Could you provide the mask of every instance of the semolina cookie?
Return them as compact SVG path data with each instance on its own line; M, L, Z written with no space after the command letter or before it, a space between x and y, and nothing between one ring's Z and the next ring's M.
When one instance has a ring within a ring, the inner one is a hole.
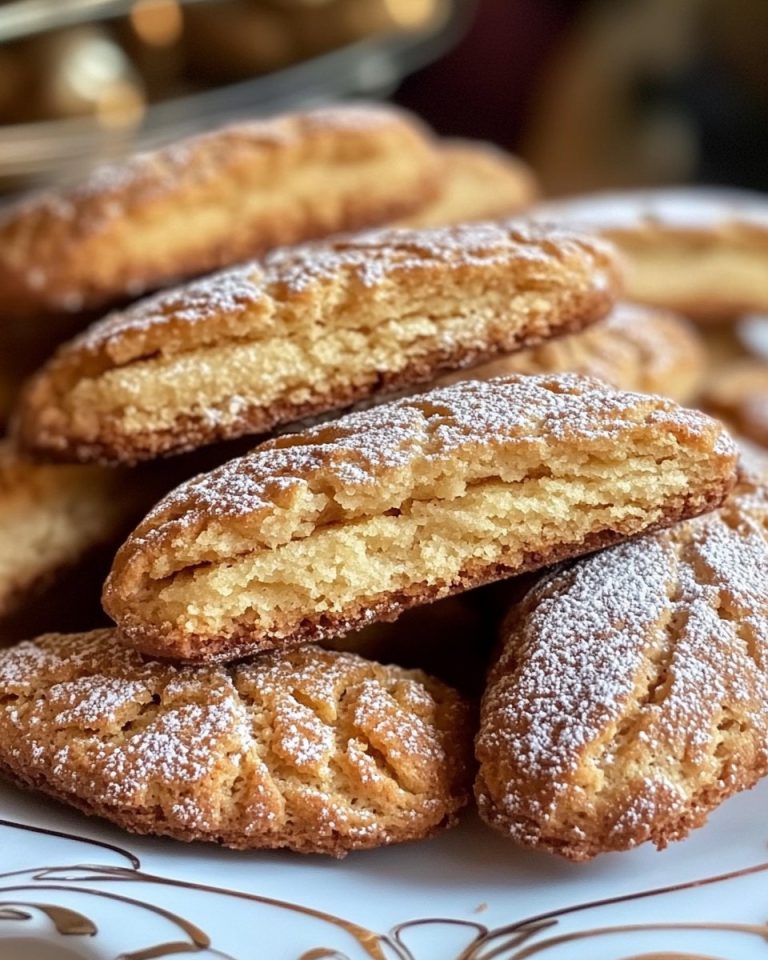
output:
M586 195L544 203L525 213L535 219L592 229L615 244L625 257L627 269L626 295L631 300L677 311L701 321L723 320L744 313L768 310L768 196L739 190L669 188Z
M36 318L39 314L93 311L151 290L259 255L275 247L389 221L418 208L439 190L440 161L431 136L414 117L389 106L353 105L332 107L260 121L242 123L181 141L94 172L80 184L35 195L5 209L0 216L0 303L4 318Z
M661 848L705 823L709 814L728 796L750 787L768 770L768 472L764 460L759 470L745 469L735 490L720 511L610 549L550 573L507 615L501 657L490 673L476 746L479 771L475 787L481 815L489 824L523 845L542 848L574 860L586 860L604 852L626 850L648 841Z
M621 283L612 249L602 241L545 227L480 224L422 231L390 230L278 252L265 259L157 296L110 316L61 349L32 381L21 402L17 430L21 444L38 455L66 460L132 462L191 449L225 438L264 433L304 417L321 415L431 380L443 370L470 365L556 335L578 330L608 314Z
M329 638L378 620L394 619L408 608L580 554L717 507L734 484L736 452L722 425L701 413L685 410L661 398L618 392L597 381L572 375L469 381L346 416L334 422L264 443L251 453L178 487L152 510L119 551L104 591L105 610L118 624L126 641L149 655L190 660L228 660L267 649Z
M235 666L178 667L146 660L121 644L115 631L107 629L76 635L51 634L0 652L0 774L136 833L162 835L186 841L213 841L235 849L278 848L343 857L348 851L425 838L452 824L469 797L472 728L469 707L454 690L425 674L311 646L272 654Z
M444 140L440 149L444 167L442 184L439 194L421 209L401 220L401 225L420 228L502 218L528 207L537 199L539 191L534 173L522 160L488 143L469 140Z
M570 372L595 377L619 389L665 395L683 404L697 396L702 385L708 364L702 337L684 318L668 312L637 305L620 304L606 320L583 331L505 356L471 369L445 375L439 383L451 383L468 378L485 379L512 373L531 374Z
M20 458L7 441L0 441L0 618L8 615L66 568L75 564L96 547L118 537L137 514L136 501L123 474L94 466L52 466L33 463Z
M764 447L768 447L768 361L744 358L714 371L700 397L701 406L730 425L738 434Z

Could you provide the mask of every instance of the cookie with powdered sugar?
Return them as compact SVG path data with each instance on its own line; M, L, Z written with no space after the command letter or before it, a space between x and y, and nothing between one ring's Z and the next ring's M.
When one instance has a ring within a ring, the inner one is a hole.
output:
M30 384L20 407L17 430L21 443L38 454L62 459L130 462L190 449L224 438L263 433L306 416L317 416L432 380L440 371L462 367L583 327L602 318L613 305L620 281L613 249L599 240L549 228L484 224L422 231L383 231L275 253L261 263L252 263L155 297L108 317L61 350Z
M665 311L631 304L619 304L606 320L583 331L505 356L465 371L454 372L441 378L440 383L452 383L464 379L485 379L514 373L533 374L569 372L595 377L619 389L664 395L683 403L698 395L707 370L707 355L701 335L685 318Z
M7 207L0 215L0 305L4 318L32 318L45 313L93 311L153 289L257 256L273 248L343 231L384 223L415 210L439 191L440 161L431 136L414 116L379 104L333 107L240 124L192 137L95 171L81 183L32 196Z
M745 466L735 491L719 511L585 558L545 577L509 614L503 634L503 650L489 677L475 750L480 766L475 789L482 817L491 825L523 845L539 847L574 860L585 860L604 852L624 850L649 841L662 848L704 824L712 810L733 793L749 788L768 770L768 470L765 462Z
M387 404L265 443L252 452L177 488L146 517L119 551L104 593L105 608L118 624L126 640L150 655L194 660L235 658L261 650L321 639L379 620L393 619L404 609L579 554L717 507L733 485L736 455L733 445L720 423L665 399L618 392L597 381L572 375L469 381Z
M420 839L453 824L469 797L472 725L468 706L455 691L419 671L381 665L354 655L309 647L265 656L237 666L176 667L146 660L123 646L113 630L75 635L49 635L0 652L0 774L137 833L212 841L236 848L280 848L343 856L349 851Z
M630 300L677 311L703 321L733 318L744 313L768 311L768 196L756 192L711 188L666 188L585 195L545 202L524 214L535 219L591 230L613 242L621 250L627 266L626 293Z

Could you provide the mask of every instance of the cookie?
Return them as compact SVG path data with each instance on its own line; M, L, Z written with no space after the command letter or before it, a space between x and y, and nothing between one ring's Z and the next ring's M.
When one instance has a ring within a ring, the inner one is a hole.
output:
M725 421L740 435L764 447L768 447L768 361L744 359L735 361L715 371L708 381L700 399L702 407Z
M733 495L719 511L582 559L545 577L507 617L502 655L490 674L476 747L480 767L475 788L482 817L492 826L524 845L543 848L573 860L585 860L604 852L624 850L649 841L662 848L703 824L712 810L733 793L750 787L768 772L768 470L743 474Z
M735 455L732 443L719 423L664 399L617 392L592 379L563 375L464 382L344 417L331 423L269 441L247 455L180 486L151 511L119 551L104 592L105 608L131 644L153 656L194 660L231 659L259 651L333 636L380 619L395 619L404 609L591 550L718 506L733 484Z
M194 448L223 438L263 433L306 416L322 414L405 387L432 380L441 370L469 365L555 335L578 330L608 313L620 283L612 248L597 240L546 228L483 224L423 231L383 231L272 254L262 264L253 263L155 297L108 317L62 349L32 382L20 407L18 437L29 450L49 458L131 462Z
M444 169L441 189L437 197L422 208L400 221L403 226L428 227L502 218L531 205L538 196L538 187L534 173L522 160L488 143L469 140L444 140L440 149Z
M357 656L309 647L267 655L237 666L176 667L148 661L122 646L114 630L102 630L80 635L51 634L0 652L0 774L137 833L168 836L187 841L206 840L241 849L282 848L341 857L350 851L423 838L453 824L470 791L471 724L467 706L454 690L420 672L380 665Z
M188 139L96 171L78 185L42 193L6 208L0 215L0 302L4 318L36 318L39 314L93 310L181 280L260 255L271 248L388 221L418 208L439 189L440 162L431 137L413 117L390 107L367 105L334 107L235 125Z
M75 564L96 547L120 535L136 515L136 505L122 474L93 466L50 466L31 463L19 457L7 441L0 443L0 618L9 614L66 568Z
M733 317L743 313L768 310L768 198L761 194L732 190L670 188L665 190L637 191L588 195L539 205L530 215L536 219L589 227L615 243L624 255L627 263L627 297L632 300L678 311L702 321Z
M441 378L441 383L450 383L469 378L484 379L512 373L533 374L571 372L595 377L617 388L667 396L680 402L689 401L699 393L707 367L707 357L701 336L684 318L666 311L621 303L606 320L582 332L547 342L537 347L526 349L465 371L448 374Z

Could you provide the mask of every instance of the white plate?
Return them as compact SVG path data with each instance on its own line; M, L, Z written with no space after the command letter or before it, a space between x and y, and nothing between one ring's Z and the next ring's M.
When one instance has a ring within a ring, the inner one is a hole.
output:
M4 785L0 785L0 952L1 960L70 960L74 958L144 960L176 954L256 960L517 960L533 957L554 960L762 960L768 955L768 825L768 784L733 799L714 815L707 827L662 853L646 848L580 865L521 850L468 817L461 827L427 843L354 854L342 861L280 853L237 853L210 846L138 838Z

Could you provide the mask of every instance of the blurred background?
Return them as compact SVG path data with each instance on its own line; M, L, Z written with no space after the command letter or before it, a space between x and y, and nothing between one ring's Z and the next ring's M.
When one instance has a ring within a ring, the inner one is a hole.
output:
M537 170L547 193L560 194L592 189L674 182L708 182L768 189L768 173L763 162L768 136L768 0L13 0L0 3L0 190L4 193L81 174L86 166L231 120L344 97L390 98L418 112L442 134L484 138L523 155Z

